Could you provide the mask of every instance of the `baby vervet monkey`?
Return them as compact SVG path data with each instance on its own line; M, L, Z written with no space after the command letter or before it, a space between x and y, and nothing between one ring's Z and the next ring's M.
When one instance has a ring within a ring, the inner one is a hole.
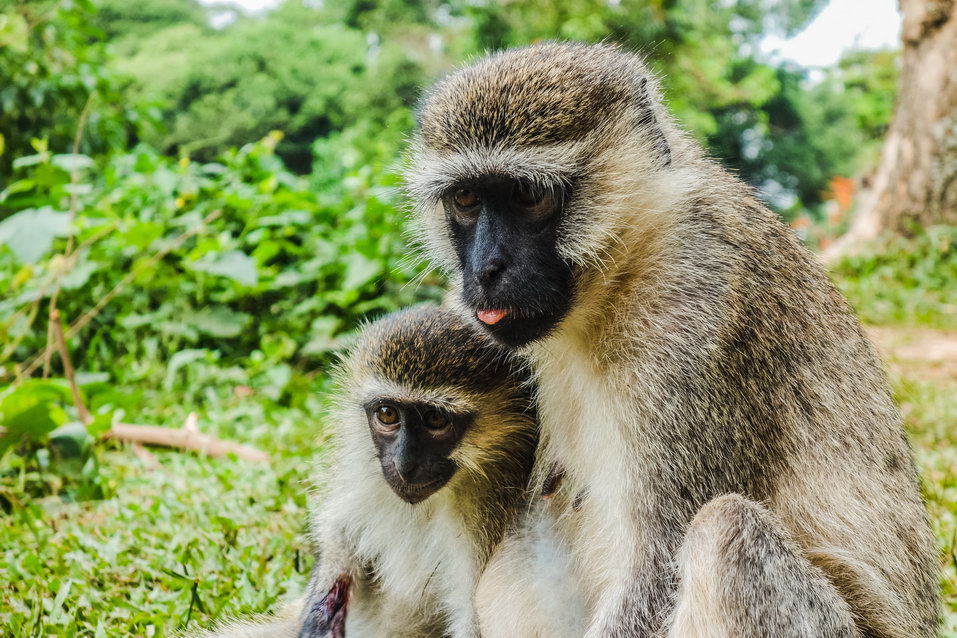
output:
M262 623L229 626L212 635L233 638L298 637L476 637L480 634L472 597L485 563L508 527L528 506L527 488L537 441L537 427L528 381L519 363L472 324L444 308L422 306L392 314L366 327L339 369L336 408L328 422L333 451L319 478L319 503L310 522L318 557L304 598L281 617Z

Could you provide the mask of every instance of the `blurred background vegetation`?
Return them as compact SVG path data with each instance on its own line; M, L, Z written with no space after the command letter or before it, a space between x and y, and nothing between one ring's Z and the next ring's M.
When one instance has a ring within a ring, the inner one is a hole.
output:
M363 319L442 294L442 279L413 256L406 241L398 174L416 100L430 81L473 55L543 39L610 40L643 50L663 79L667 100L680 121L722 162L741 176L816 249L845 229L858 192L874 169L893 111L900 64L895 50L849 52L837 65L815 71L760 55L758 44L769 32L791 36L807 24L828 0L577 0L506 2L471 0L286 0L270 11L250 15L231 3L201 4L194 0L0 0L0 472L0 624L12 635L163 635L224 615L266 610L302 583L310 562L303 527L309 461L320 453L328 366ZM957 328L957 230L934 226L888 237L834 267L835 278L889 351L894 379L918 452L942 549L949 635L957 635L954 533L957 485L953 427L957 426L956 359L896 356L897 352L937 352ZM273 456L268 464L188 453L149 451L101 437L117 422L181 427L191 411L207 433L257 446ZM61 352L70 353L79 399L69 385Z

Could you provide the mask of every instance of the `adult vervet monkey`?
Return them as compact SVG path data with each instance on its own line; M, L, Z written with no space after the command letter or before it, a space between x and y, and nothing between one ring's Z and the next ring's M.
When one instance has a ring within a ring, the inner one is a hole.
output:
M471 323L445 308L423 306L396 313L365 327L354 350L342 361L335 413L327 421L334 450L318 482L321 495L311 524L318 558L304 599L276 619L228 626L213 635L225 638L334 638L447 636L451 638L478 637L473 595L486 561L508 527L527 508L529 481L538 434L527 374L516 358Z
M544 468L556 463L567 471L551 518L569 552L586 602L588 636L691 636L870 636L910 638L933 635L937 624L937 559L910 451L877 357L848 306L811 255L745 185L722 169L674 124L662 105L656 82L638 57L611 45L543 44L490 56L439 81L421 104L408 181L422 243L458 286L462 310L501 342L521 350L530 360L538 382ZM492 625L508 627L500 615L522 611L489 583L478 599L502 603Z

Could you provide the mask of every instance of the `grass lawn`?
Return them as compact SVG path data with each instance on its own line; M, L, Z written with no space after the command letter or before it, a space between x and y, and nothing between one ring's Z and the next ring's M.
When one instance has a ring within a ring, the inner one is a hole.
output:
M190 408L200 410L200 426L208 433L258 446L274 456L271 464L207 458L188 453L153 451L157 465L142 461L126 446L103 446L97 452L97 485L108 498L69 503L57 495L59 476L34 467L25 467L9 452L0 462L0 495L14 507L0 518L0 636L167 636L186 627L194 628L221 616L268 610L286 595L300 590L311 563L304 531L309 469L313 458L321 454L322 383L300 384L297 392L305 396L295 407L280 404L267 397L234 392L231 387L209 394L203 405L185 406L160 392L148 397L149 411L140 417L144 422L180 426ZM927 501L941 550L944 615L942 636L957 637L957 360L938 357L940 343L957 342L957 333L901 326L874 330L874 337L888 355L890 370L923 475ZM928 325L940 326L939 316Z
M886 328L870 332L884 352L922 476L926 501L941 552L943 607L942 637L957 638L957 356L957 332L942 333L924 330Z
M215 407L208 407L199 421L202 431L255 445L274 456L270 464L230 459L213 459L189 453L153 450L156 466L142 462L128 447L111 447L98 452L98 478L109 499L65 503L59 496L28 497L31 485L57 479L30 472L8 473L10 458L4 458L0 494L18 503L8 516L0 512L0 636L168 636L185 627L195 628L225 614L244 614L269 609L287 593L301 590L312 562L305 536L306 496L312 458L322 452L319 419L324 407L318 398L299 408L281 408L264 397L233 397ZM186 407L170 405L153 411L152 423L183 424Z

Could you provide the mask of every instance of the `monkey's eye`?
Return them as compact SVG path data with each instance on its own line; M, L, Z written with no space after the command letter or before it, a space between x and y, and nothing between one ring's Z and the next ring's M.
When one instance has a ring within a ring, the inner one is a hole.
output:
M521 182L517 182L514 187L512 193L512 198L515 204L524 209L528 217L534 221L546 219L558 208L559 200L557 193L552 189Z
M447 415L437 410L431 410L425 414L424 420L426 427L432 430L441 430L446 428L449 424L449 419Z
M399 419L399 414L398 409L391 405L386 404L379 407L375 410L375 418L380 424L391 427L397 426Z
M457 207L461 209L470 209L475 207L479 202L478 194L474 191L469 189L457 189L454 193L452 198Z
M531 207L540 203L544 196L544 190L540 188L524 182L518 182L513 189L513 196L516 202L525 207Z

